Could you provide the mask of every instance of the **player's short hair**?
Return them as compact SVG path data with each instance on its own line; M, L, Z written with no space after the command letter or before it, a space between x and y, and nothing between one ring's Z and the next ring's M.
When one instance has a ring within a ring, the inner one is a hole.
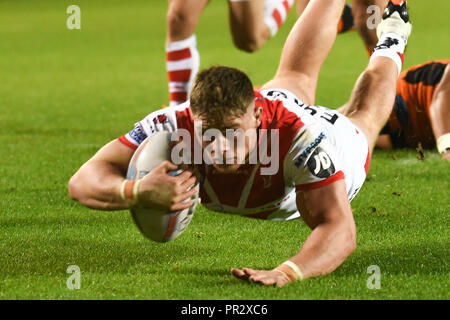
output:
M203 119L205 119L209 126L217 128L222 127L223 121L229 119L237 118L245 114L250 103L253 102L255 97L251 81L245 73L235 68L220 66L213 66L198 73L195 80L190 93L190 106L193 113Z

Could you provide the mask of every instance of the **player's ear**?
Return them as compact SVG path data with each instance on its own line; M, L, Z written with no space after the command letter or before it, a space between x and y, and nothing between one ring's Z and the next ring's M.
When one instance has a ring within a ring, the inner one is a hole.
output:
M254 109L254 116L256 120L257 124L258 127L261 123L261 117L262 111L262 107L258 107Z

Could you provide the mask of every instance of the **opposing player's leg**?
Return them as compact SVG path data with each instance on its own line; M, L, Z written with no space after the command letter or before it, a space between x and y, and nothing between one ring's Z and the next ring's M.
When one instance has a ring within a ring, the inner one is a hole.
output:
M191 84L199 68L200 60L196 42L196 38L194 33L201 13L209 0L169 0L169 4L167 16L166 60L166 67L168 76L169 86L170 105L177 105L187 100Z
M287 15L295 0L229 0L229 11L230 27L233 40L237 48L249 52L254 52L264 45L268 39L274 36L286 19Z
M375 21L377 17L376 14L378 12L383 12L384 7L385 8L388 1L386 0L352 0L352 11L355 28L358 32L370 56L370 55L377 44L378 40L375 27L377 21Z
M352 7L350 4L346 4L342 13L338 26L338 33L343 33L355 29L354 24L354 18L352 12Z
M345 2L345 0L331 0L327 1L317 0L311 0L289 34L282 52L280 64L274 78L263 86L263 88L283 88L291 91L306 103L313 105L315 100L315 94L319 72L321 67L333 45L336 37L338 22L341 16Z
M369 144L369 148L372 150L375 144L378 134L386 122L392 110L395 101L397 77L401 70L403 59L402 59L407 40L411 30L411 26L407 17L406 2L399 6L395 6L390 2L388 5L390 12L389 16L385 15L383 20L378 27L377 32L380 39L372 55L368 65L364 72L359 77L355 85L349 102L344 110L344 114L350 118L365 134Z
M438 150L446 160L450 160L450 68L448 63L442 78L433 95L430 107L430 119L432 126L433 132L436 138Z

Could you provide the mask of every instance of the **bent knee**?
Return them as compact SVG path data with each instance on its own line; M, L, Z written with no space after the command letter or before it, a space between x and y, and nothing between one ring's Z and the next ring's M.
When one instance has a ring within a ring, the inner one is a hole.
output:
M243 51L250 53L252 53L256 51L262 47L262 44L259 43L255 41L250 41L234 40L234 43L237 48Z
M251 53L256 51L260 49L265 43L267 39L265 38L263 34L259 35L255 33L255 34L244 35L242 34L234 34L233 32L232 36L233 38L233 42L237 48L243 51Z
M243 51L250 52L254 52L261 48L271 36L269 30L266 25L256 25L250 28L244 24L232 23L231 28L231 33L233 42L237 48Z
M180 10L174 9L169 9L167 16L167 34L169 41L176 41L181 40L187 38L193 34L197 25L197 20L199 20L186 12Z

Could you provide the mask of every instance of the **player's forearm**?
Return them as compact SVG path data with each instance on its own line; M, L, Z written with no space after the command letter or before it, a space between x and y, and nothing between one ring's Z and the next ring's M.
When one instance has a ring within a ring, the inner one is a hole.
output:
M298 265L304 278L312 277L327 274L333 271L342 264L345 259L356 249L356 229L353 222L349 223L324 223L316 227L312 232L297 255L289 259L293 262Z
M129 203L121 198L120 193L120 187L124 177L120 169L111 164L95 161L93 162L89 162L82 166L78 172L70 179L68 187L70 197L81 204L90 208L101 210L119 210L129 208Z
M435 138L437 140L438 148L443 155L443 158L450 159L450 151L445 151L449 146L447 135L450 133L450 68L447 66L446 70L440 83L436 89L433 96L432 102L430 106L430 120Z
M431 123L433 128L434 134L436 139L445 134L450 132L450 105L445 105L438 102L437 103L433 102L430 108L430 113ZM449 100L450 102L450 94L448 94Z
M441 103L437 101L432 103L430 110L430 118L435 138L436 139L437 149L441 154L444 159L450 160L450 146L449 139L450 131L450 105ZM448 100L450 102L450 94Z

